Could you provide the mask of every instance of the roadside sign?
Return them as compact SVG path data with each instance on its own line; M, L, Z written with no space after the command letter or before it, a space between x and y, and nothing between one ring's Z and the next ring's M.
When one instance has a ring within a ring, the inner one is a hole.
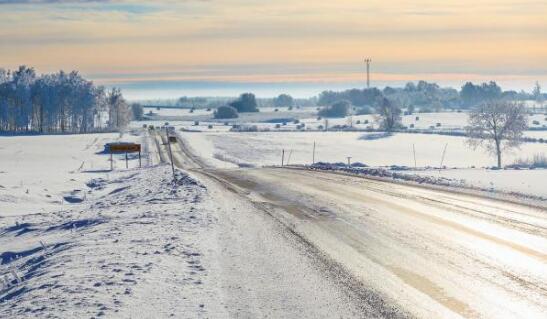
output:
M125 153L140 152L141 150L141 144L125 143L111 143L110 145L109 143L110 152L113 153Z
M113 169L113 156L111 156L115 153L125 153L126 167L127 169L128 167L128 153L139 153L139 167L141 167L142 166L141 161L141 144L131 143L110 143L108 144L107 144L110 155L111 169L112 171Z

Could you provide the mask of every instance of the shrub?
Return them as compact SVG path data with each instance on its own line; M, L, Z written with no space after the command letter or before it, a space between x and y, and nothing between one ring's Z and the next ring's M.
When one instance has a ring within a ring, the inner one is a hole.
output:
M348 101L342 100L344 101L340 101L336 102L330 106L324 108L320 110L318 114L321 116L334 118L338 117L343 117L347 116L350 108L350 105Z
M230 103L230 106L234 108L239 112L241 113L246 112L258 112L257 104L256 99L254 94L250 93L244 93L236 100Z
M213 125L209 124L208 127L208 129L213 129Z
M238 118L238 112L234 107L228 106L222 106L218 108L217 109L214 114L214 118L219 119L223 119Z

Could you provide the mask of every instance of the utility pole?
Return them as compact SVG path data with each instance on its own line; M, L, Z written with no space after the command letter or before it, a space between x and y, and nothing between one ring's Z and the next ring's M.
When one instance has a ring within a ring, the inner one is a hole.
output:
M176 180L175 175L175 173L173 159L172 153L170 140L169 139L168 127L166 124L165 128L166 134L166 139L167 141L170 158L171 166L172 167L173 181L175 181Z
M367 58L363 61L366 63L367 81L367 88L370 88L370 63L373 61L369 58Z

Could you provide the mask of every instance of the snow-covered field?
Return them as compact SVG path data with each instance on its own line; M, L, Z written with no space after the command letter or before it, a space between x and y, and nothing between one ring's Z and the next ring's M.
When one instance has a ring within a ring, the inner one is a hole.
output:
M275 112L275 108L262 108L256 113L241 113L238 119L217 120L213 118L213 111L206 111L206 109L198 109L189 114L189 109L162 109L158 112L158 116L146 121L132 123L132 127L141 127L143 124L161 126L167 121L178 129L209 132L225 132L230 130L234 124L239 125L254 126L259 130L281 131L322 130L326 127L344 126L362 130L379 128L377 118L373 115L353 115L342 118L332 118L326 119L317 116L317 110L314 106L296 109L280 108ZM468 122L468 114L464 112L440 112L436 113L416 113L412 115L403 115L402 120L403 125L411 129L432 131L463 130ZM547 114L534 114L529 116L529 127L537 129L546 129L539 131L525 131L524 136L527 137L547 139ZM299 128L302 123L304 127Z
M192 110L188 108L160 108L159 110L156 108L144 107L144 114L147 115L151 112L157 116L192 116L207 115L211 115L214 110L209 110L202 108Z
M214 133L202 133L180 132L179 135L189 142L196 152L207 159L214 158L216 154L223 154L226 158L230 158L239 163L257 165L276 165L281 163L282 150L285 150L285 163L294 164L311 164L313 155L313 144L316 142L315 161L332 162L347 162L347 157L351 157L351 162L361 162L371 166L383 166L396 165L414 167L414 160L413 145L416 153L416 166L421 167L431 166L440 167L444 148L446 147L443 165L449 167L486 167L495 165L495 158L481 149L473 150L466 145L465 138L450 136L397 133L386 137L380 133L343 132L306 132ZM527 143L522 145L521 149L505 154L505 163L512 163L515 159L540 153L545 152L545 146L537 143Z
M74 196L85 196L85 184L90 178L107 176L110 168L109 155L97 153L102 152L105 143L117 141L133 142L141 138L127 133L123 135L110 133L106 134L62 135L0 137L0 211L2 215L19 215L44 212L54 208L60 208L65 202L64 197L70 197L72 191ZM125 155L115 155L114 160L114 166L118 169L125 169ZM129 168L138 166L138 159L132 155L129 164Z
M351 162L360 162L370 166L389 166L393 165L414 167L414 147L417 167L440 167L441 163L448 168L460 168L442 171L452 178L465 180L467 184L490 188L492 182L494 187L509 191L534 194L540 196L547 196L547 189L544 182L547 178L547 170L541 169L530 171L512 171L506 170L494 172L483 169L469 169L495 166L495 158L481 149L473 150L466 145L465 138L450 136L415 134L396 134L384 137L375 133L341 132L276 132L248 133L187 133L183 132L179 135L184 138L192 149L212 166L220 167L281 165L282 151L285 150L284 164L311 164L313 157L313 144L316 143L315 162L347 162L347 157L351 157ZM530 158L536 154L547 153L546 144L526 143L519 149L504 154L504 163L511 164L517 159ZM438 170L420 171L421 174L438 175ZM445 145L446 149L443 160Z

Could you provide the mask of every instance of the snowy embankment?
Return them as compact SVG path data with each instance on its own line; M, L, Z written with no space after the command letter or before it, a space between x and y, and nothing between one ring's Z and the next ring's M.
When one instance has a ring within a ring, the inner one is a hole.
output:
M349 167L342 163L326 163L320 162L307 166L295 166L316 170L331 171L377 178L381 180L407 182L415 184L437 187L443 187L458 188L465 192L481 191L483 196L504 199L508 199L507 195L514 196L518 199L535 200L539 203L544 203L547 199L544 188L531 188L531 185L541 185L545 182L537 178L537 171L533 170L507 170L475 169L433 170L433 169L414 171L403 167L381 168L375 168L355 166ZM521 181L521 185L515 185L515 180L522 179L522 177L526 177L527 182ZM465 173L468 174L466 178Z
M194 314L204 310L198 294L193 287L199 287L207 272L201 262L201 254L196 248L197 233L208 226L210 219L200 206L204 188L184 173L178 172L177 181L174 185L168 167L162 166L142 171L131 171L115 173L109 181L101 178L90 180L87 192L101 194L94 199L57 212L0 218L0 276L4 281L0 291L0 312L7 317L78 317L111 316L115 313L128 317L138 315L166 317L170 315L178 316L185 310L193 309ZM180 295L176 300L171 295Z
M418 174L424 176L443 177L455 180L459 184L489 189L528 194L536 196L547 197L545 182L547 175L547 169L525 170L502 170L496 171L484 169L493 166L496 160L482 149L472 150L466 144L466 138L454 136L411 134L398 134L377 136L377 133L341 132L260 132L258 133L180 133L192 150L212 166L219 167L281 165L282 151L285 151L284 164L310 165L315 158L315 162L347 163L347 157L351 157L351 163L360 162L372 167L389 167L393 165L419 169ZM545 144L533 143L525 143L519 149L504 153L504 162L509 164L519 159L528 159L537 154L546 154ZM437 167L447 167L440 172ZM312 155L315 141L315 157Z

